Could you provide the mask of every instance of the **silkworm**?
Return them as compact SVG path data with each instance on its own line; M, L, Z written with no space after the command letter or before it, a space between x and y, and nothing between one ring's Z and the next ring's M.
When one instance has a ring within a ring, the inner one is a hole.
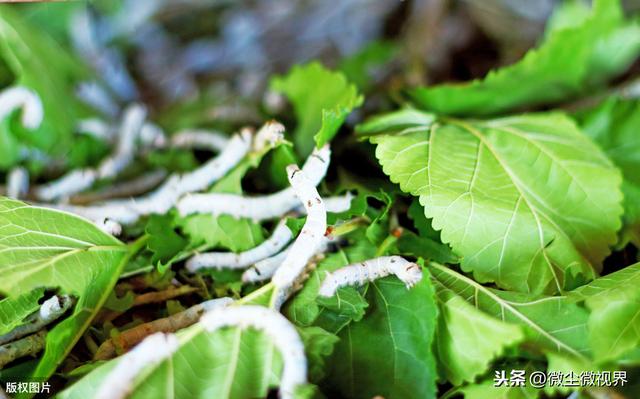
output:
M177 133L171 137L171 145L175 147L188 148L205 149L213 151L221 151L228 143L229 139L227 136L215 131L203 130L195 130L187 129L189 130L184 130Z
M119 236L122 232L122 225L110 219L105 219L101 221L96 221L94 224L101 230L110 235Z
M288 165L287 174L291 185L300 201L304 204L307 214L305 223L300 233L292 245L285 259L272 278L276 293L275 297L282 298L287 296L296 280L304 270L309 260L316 252L324 239L324 235L326 231L326 212L324 204L315 187L302 170L296 165Z
M104 142L113 143L117 137L117 129L115 129L108 123L98 118L87 118L78 122L75 129L78 133L87 135ZM142 147L161 147L166 146L167 142L164 131L160 127L153 123L149 122L144 122L139 132L138 137L140 143Z
M215 215L228 214L238 218L247 218L257 221L273 219L281 217L298 206L299 202L294 189L290 187L269 195L249 197L240 195L220 193L197 194L186 196L178 202L177 207L180 214L184 216L195 213L211 213ZM314 150L305 163L302 169L307 176L313 186L317 186L324 177L328 168L330 156L330 149L328 145L318 149Z
M422 272L419 265L408 261L400 256L383 256L343 267L327 274L323 282L319 291L319 296L329 297L333 296L339 288L346 286L357 285L362 285L366 282L371 282L379 278L382 278L392 274L399 278L409 289L422 280Z
M130 225L138 221L141 216L156 213L165 213L174 206L179 197L191 191L203 190L219 179L241 161L251 148L251 132L244 130L239 134L234 135L225 149L216 157L212 159L199 168L183 175L176 174L172 175L158 188L147 195L127 200L113 200L90 206L78 206L62 204L43 205L76 214L93 221L102 223L106 218L124 225Z
M101 162L97 169L98 177L102 179L115 177L131 163L135 156L135 145L145 121L147 112L143 106L135 104L126 109L124 112L121 125L118 134L118 143L114 154Z
M327 212L336 213L344 212L350 209L352 200L353 200L354 196L352 193L348 192L341 196L337 196L322 198ZM302 214L306 213L305 207L301 204L295 208L296 213Z
M247 283L254 283L268 280L272 278L276 271L284 261L286 257L291 249L291 245L279 253L275 255L256 262L253 266L247 269L242 275L242 282ZM327 251L329 247L335 240L326 237L313 255L316 256Z
M57 180L42 186L37 189L35 194L38 199L46 201L50 201L69 196L90 188L97 179L112 178L122 171L133 160L135 153L135 140L138 134L146 116L146 110L141 106L133 105L125 111L119 133L119 138L118 145L114 153L100 164L97 169L90 168L72 171Z
M21 167L14 167L9 173L7 177L7 193L8 197L16 199L20 199L24 197L29 190L29 173L25 168Z
M175 334L156 333L147 337L133 349L122 357L114 368L105 376L97 390L94 397L98 399L123 399L129 396L134 389L133 384L135 379L144 368L155 365L170 357L179 347L179 342Z
M53 296L47 300L41 305L39 310L26 318L23 324L17 327L11 331L1 336L0 337L0 344L7 343L37 331L41 329L45 326L56 320L66 312L70 308L74 301L68 296Z
M38 95L33 91L21 86L15 86L3 90L0 94L0 120L4 120L8 116L17 109L22 108L21 122L24 127L28 129L35 129L39 127L43 119L44 113L42 103Z
M109 93L96 81L85 81L78 84L75 93L76 97L86 104L106 115L114 118L119 112L119 107Z
M270 238L265 241L261 244L249 250L240 253L226 252L213 252L198 254L189 259L186 264L187 270L194 272L203 268L219 268L240 269L245 268L280 251L292 238L292 233L283 219L279 222Z
M187 327L196 323L204 313L213 309L227 306L234 302L231 298L224 297L211 300L192 306L186 310L167 317L142 324L122 332L116 337L106 340L98 349L94 356L94 360L106 360L117 356L117 349L125 351L140 342L150 334L158 332L174 332Z
M296 387L307 383L307 362L302 341L294 326L280 313L261 306L238 306L226 308L219 308L206 313L199 322L206 330L211 331L226 327L237 327L242 329L250 327L260 330L269 337L282 356L283 362L283 371L280 381L280 397L284 399L294 398L294 394Z

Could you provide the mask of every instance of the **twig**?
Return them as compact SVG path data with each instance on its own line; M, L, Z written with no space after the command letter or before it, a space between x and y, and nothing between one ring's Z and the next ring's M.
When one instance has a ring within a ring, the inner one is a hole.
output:
M0 369L17 359L27 356L37 354L44 348L46 339L46 330L41 330L36 333L10 343L0 346Z
M234 301L229 298L220 298L201 303L181 312L168 317L159 319L143 324L122 332L116 337L107 340L99 347L94 357L94 360L106 360L114 357L120 352L125 352L151 334L158 332L174 332L194 324L198 321L204 312L220 306L226 306Z
M142 306L148 304L157 303L161 303L177 297L190 294L199 291L199 288L194 287L187 285L183 285L178 287L172 286L167 289L160 291L152 292L136 295L133 300L132 307ZM124 312L112 311L105 311L99 318L99 320L104 322L113 320Z
M24 324L17 327L8 333L0 336L0 344L4 344L10 342L39 330L61 317L71 306L73 302L72 298L68 296L53 296L42 304L39 310L25 319Z

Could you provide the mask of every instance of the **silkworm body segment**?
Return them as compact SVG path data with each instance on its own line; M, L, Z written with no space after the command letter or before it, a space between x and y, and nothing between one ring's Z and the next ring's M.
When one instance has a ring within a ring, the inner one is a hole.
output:
M362 262L346 266L327 274L320 288L319 293L320 296L329 297L334 295L339 288L346 286L357 285L361 285L392 274L399 278L408 288L412 287L422 279L422 272L419 265L408 261L400 256L385 256L372 259Z

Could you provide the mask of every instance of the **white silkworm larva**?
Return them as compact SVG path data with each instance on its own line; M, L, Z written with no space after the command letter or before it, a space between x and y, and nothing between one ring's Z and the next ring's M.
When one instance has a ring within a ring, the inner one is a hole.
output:
M88 135L102 141L110 143L116 141L117 132L110 124L98 118L87 118L78 122L76 129L77 133ZM140 144L144 147L161 147L166 145L166 138L163 130L155 124L150 122L145 122L140 129L138 136Z
M78 215L101 224L106 218L124 225L130 225L134 223L143 215L166 212L174 206L180 196L188 192L205 189L224 175L242 160L249 151L251 146L251 133L245 130L231 138L228 145L220 154L195 171L182 175L171 175L159 188L147 195L127 200L114 200L90 206L78 206L62 204L50 205L43 205Z
M56 320L66 312L70 308L74 301L68 296L59 296L55 295L43 303L38 311L34 313L25 319L24 323L6 334L0 336L0 345L10 342L39 330Z
M4 119L17 109L22 108L21 122L24 127L30 129L35 129L39 127L43 119L44 113L42 103L38 95L33 91L24 87L17 86L3 90L0 94L0 120Z
M275 193L262 196L247 197L240 195L221 193L197 194L186 196L178 202L177 207L180 214L185 215L196 213L211 213L215 215L227 214L240 218L247 218L257 221L272 219L281 217L298 206L299 202L293 189L290 187ZM305 163L302 169L314 186L317 186L324 177L328 168L330 156L330 150L328 145L318 149L314 150Z
M87 189L92 186L97 179L114 177L127 166L133 160L135 153L135 140L138 135L146 116L146 111L142 106L134 105L126 109L123 119L120 130L118 145L114 154L104 160L99 166L97 170L93 169L87 169L71 171L57 180L42 186L36 190L36 196L40 199L46 201L50 201L72 195Z
M325 206L327 212L336 213L344 212L350 209L351 205L351 202L355 196L349 192L341 196L328 197L323 199ZM306 212L303 205L301 204L296 207L295 211L300 214L305 214Z
M170 357L179 347L179 342L175 334L156 333L147 337L139 344L129 352L122 356L115 367L106 375L96 392L95 398L100 399L124 399L134 390L133 383L140 372L147 367L155 365Z
M119 108L117 104L106 90L98 83L94 81L87 81L79 84L76 89L76 95L80 100L106 115L111 117L115 117L118 114Z
M276 271L284 261L291 248L291 245L278 254L264 259L257 262L242 274L242 282L247 283L254 283L268 280L272 278ZM325 237L321 244L314 254L314 256L318 255L327 251L331 243L335 241L335 240Z
M94 224L100 229L106 233L111 235L118 236L122 233L122 225L112 220L108 219L104 219L103 221L96 221Z
M253 327L264 332L272 341L275 346L281 353L283 361L283 371L280 381L280 397L284 399L293 399L296 387L307 383L307 362L302 341L294 326L280 313L261 306L233 306L235 307L219 308L206 313L200 320L201 325L208 331L214 331L221 328L235 326L241 328Z
M115 138L115 132L108 123L98 118L88 118L79 121L76 126L76 132L88 135L98 140L108 142L112 142Z
M187 129L189 130L184 130L177 133L171 137L171 145L177 147L188 148L205 149L215 151L220 151L225 148L228 143L229 139L227 136L215 131L201 130L195 130Z
M245 268L280 251L292 238L292 232L286 225L285 220L281 220L276 227L271 237L259 245L249 250L240 253L226 252L213 252L198 254L189 259L186 264L186 267L189 271L194 272L203 268L221 268L240 269Z
M129 165L135 156L135 148L136 140L140 134L146 118L147 112L145 108L138 104L134 104L126 109L124 112L121 125L119 129L117 146L114 154L102 161L97 170L99 178L111 178L117 175Z
M286 299L296 280L304 270L308 262L323 242L327 226L326 219L326 211L322 200L313 184L296 165L288 165L287 174L291 185L300 201L304 204L307 214L305 223L300 233L296 239L282 264L276 271L272 279L275 289L275 297L279 299L280 305Z
M9 173L7 177L7 193L8 197L16 199L20 199L25 196L29 189L29 173L25 168L21 167L17 167L12 169Z
M327 274L326 278L323 281L319 293L320 296L329 297L333 296L339 288L352 285L362 285L366 282L370 282L387 276L393 274L399 278L409 289L419 282L422 278L422 271L420 266L399 256L383 256L343 267Z

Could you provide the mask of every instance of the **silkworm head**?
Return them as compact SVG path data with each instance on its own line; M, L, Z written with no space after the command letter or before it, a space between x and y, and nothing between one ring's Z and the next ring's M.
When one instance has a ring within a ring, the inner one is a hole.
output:
M409 286L412 286L418 283L422 279L423 275L420 266L415 263L408 263L399 268L397 273L398 277Z

